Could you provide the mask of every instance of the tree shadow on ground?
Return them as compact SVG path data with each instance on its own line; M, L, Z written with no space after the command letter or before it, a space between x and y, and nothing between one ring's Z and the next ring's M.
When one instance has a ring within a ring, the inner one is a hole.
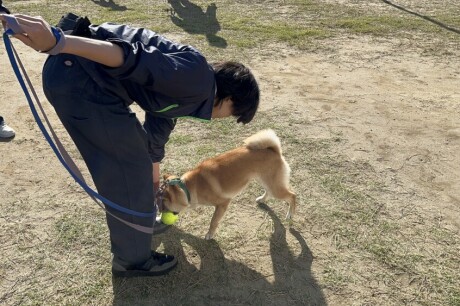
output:
M394 7L400 10L418 17L433 23L445 29L455 33L460 34L460 30L452 27L432 18L428 16L419 14L419 13L410 10L392 2L388 0L381 0L382 2Z
M102 7L110 8L111 10L116 11L126 11L127 9L127 7L125 6L116 4L113 0L90 0L94 3Z
M274 229L270 237L270 251L273 267L273 275L264 275L241 262L226 259L217 242L213 240L207 241L189 234L175 227L166 233L156 237L156 245L163 243L166 253L175 254L179 260L179 266L168 275L158 277L133 279L121 278L113 278L114 305L276 305L327 305L326 301L321 289L312 275L311 270L313 256L305 241L299 232L291 228L290 233L297 239L302 252L296 256L290 251L286 238L286 229L273 211L264 204L260 204L261 208L266 211L273 221Z
M217 35L217 34L221 29L219 22L217 20L217 7L215 3L211 3L206 9L205 11L199 6L187 0L168 0L168 3L171 5L170 14L171 21L176 25L188 33L205 35L209 44L216 47L223 48L227 48L227 43L225 39Z

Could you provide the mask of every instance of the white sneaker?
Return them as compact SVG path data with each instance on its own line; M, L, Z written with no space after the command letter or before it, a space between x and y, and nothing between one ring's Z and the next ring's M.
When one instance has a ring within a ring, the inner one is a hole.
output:
M3 121L0 125L0 138L10 138L15 136L15 131L4 122Z

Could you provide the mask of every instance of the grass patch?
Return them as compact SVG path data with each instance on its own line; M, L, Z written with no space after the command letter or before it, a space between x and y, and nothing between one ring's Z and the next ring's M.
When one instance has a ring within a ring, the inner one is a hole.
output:
M359 34L386 35L390 35L396 33L402 34L401 33L426 31L431 32L432 29L429 24L420 19L408 18L386 15L388 16L368 16L350 17L337 20L335 26L339 28L345 29L354 34Z
M176 146L182 145L186 145L192 143L194 140L192 136L188 134L179 134L173 133L170 138L168 142L169 143Z
M318 39L325 38L331 35L330 32L324 29L300 26L295 24L279 22L264 22L258 19L253 19L248 17L244 18L239 18L235 16L231 16L224 20L226 26L226 30L231 32L234 44L240 48L253 48L259 46L267 41L285 43L295 47L300 47L314 39Z
M318 1L309 1L289 0L278 3L263 1L246 2L208 1L194 1L188 6L178 6L159 0L125 0L122 4L106 5L98 5L97 1L74 0L71 4L56 0L48 0L44 6L41 2L24 3L18 0L12 0L7 3L13 11L42 16L55 25L63 13L70 12L88 16L96 24L109 21L147 27L172 36L181 35L181 42L192 44L209 56L217 58L224 56L238 59L245 58L266 48L269 52L273 43L282 43L299 50L325 48L330 49L331 45L322 43L324 39L341 37L345 35L370 35L376 37L402 37L409 38L413 35L427 35L437 40L436 44L437 52L430 51L431 45L419 45L417 40L409 40L404 43L426 49L427 54L436 54L445 55L451 47L449 43L460 42L460 37L447 29L460 29L460 21L455 10L438 10L431 14L409 8L398 8L382 2L381 5L352 5L344 3L325 3ZM208 13L214 2L215 14Z

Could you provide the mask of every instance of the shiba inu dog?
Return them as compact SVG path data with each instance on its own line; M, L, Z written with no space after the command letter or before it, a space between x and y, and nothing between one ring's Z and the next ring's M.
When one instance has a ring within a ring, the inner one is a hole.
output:
M189 207L193 208L197 205L208 205L215 206L215 211L211 221L210 228L204 239L213 239L219 223L233 198L244 189L251 179L256 179L264 188L266 192L255 200L262 203L270 196L287 201L289 207L286 218L291 219L295 212L296 204L296 195L289 188L290 168L283 156L280 141L273 130L268 129L259 132L251 136L244 141L244 145L202 162L194 169L187 172L179 178L175 176L165 175L162 193L163 209L178 213Z

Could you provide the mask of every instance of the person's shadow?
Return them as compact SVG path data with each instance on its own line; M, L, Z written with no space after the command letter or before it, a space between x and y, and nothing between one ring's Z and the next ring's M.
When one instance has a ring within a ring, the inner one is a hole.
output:
M194 236L174 227L164 234L155 237L156 243L153 248L162 243L166 253L175 254L179 260L179 266L168 275L159 277L130 279L126 278L113 278L114 305L262 305L328 305L321 289L312 275L311 268L313 257L305 241L298 231L290 228L290 233L295 237L300 245L301 251L297 257L290 251L286 239L286 230L278 217L267 205L261 203L260 207L268 213L274 224L274 230L270 238L270 251L273 267L273 275L264 275L241 262L226 259L217 242L213 240L209 241ZM254 256L249 253L242 256Z
M126 11L127 9L127 7L125 6L116 4L113 0L90 0L94 3L102 7L105 7L109 8L114 11Z
M187 0L168 0L168 3L171 5L170 14L171 21L176 25L180 27L185 31L191 34L200 34L205 35L209 44L216 47L223 48L227 47L227 43L225 39L217 35L217 34L221 29L219 22L217 20L217 7L215 3L210 4L205 11L199 6Z

